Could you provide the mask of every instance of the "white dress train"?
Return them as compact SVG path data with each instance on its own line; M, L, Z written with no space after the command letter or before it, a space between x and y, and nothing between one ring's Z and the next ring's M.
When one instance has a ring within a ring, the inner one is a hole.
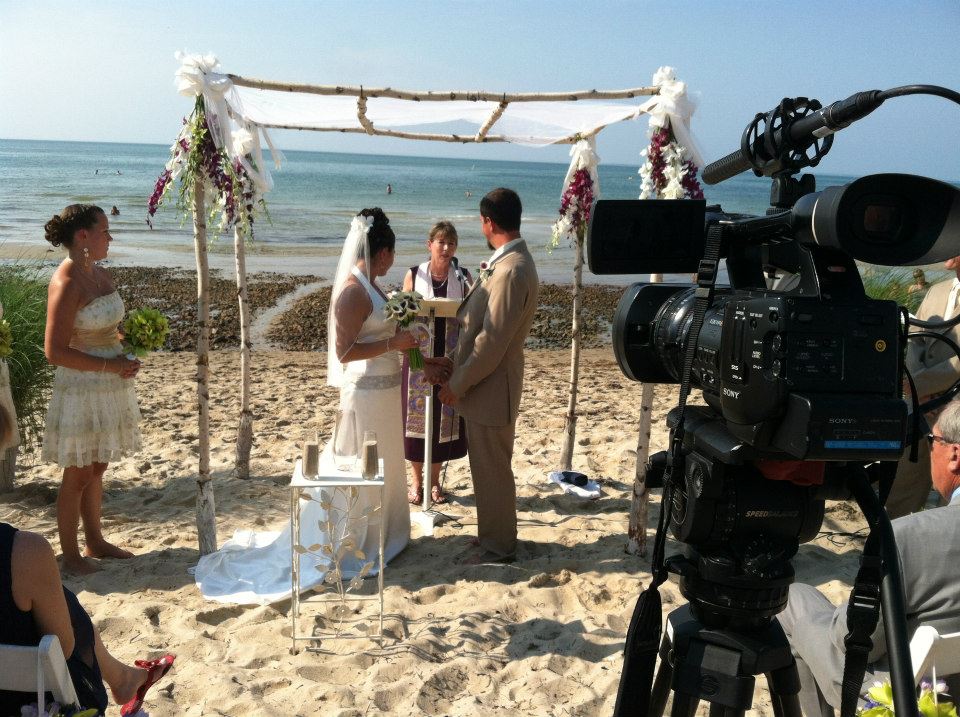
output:
M384 562L391 560L408 544L410 532L410 515L407 501L401 415L401 378L399 357L394 351L372 359L350 362L344 367L344 383L340 392L340 409L355 411L358 432L376 431L379 455L383 459L385 481L382 511L369 518L361 518L365 508L378 504L378 489L361 487L358 500L352 507L349 523L354 542L364 554L363 558L346 557L341 563L344 578L349 578L359 573L363 563L373 561L375 567L366 575L376 575L378 563L378 520L384 520ZM268 532L239 531L216 552L202 557L195 570L195 581L206 599L233 604L269 604L291 597L291 529L288 519L283 530ZM305 546L329 543L324 526L327 516L319 501L331 501L331 492L317 488L312 490L316 500L302 502L300 544ZM362 326L356 342L367 343L383 340L394 334L395 325L383 317L384 299L359 271L354 273L371 297L373 310ZM301 555L301 591L322 583L326 573L324 561L312 553ZM337 499L331 511L342 509L343 499Z

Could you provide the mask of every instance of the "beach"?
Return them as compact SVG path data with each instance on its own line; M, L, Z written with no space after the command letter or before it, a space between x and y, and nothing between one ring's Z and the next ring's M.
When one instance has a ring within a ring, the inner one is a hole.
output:
M476 531L476 514L467 460L450 463L443 485L452 501L441 509L453 519L426 537L414 526L411 543L385 570L385 641L322 639L314 650L290 654L290 600L270 606L231 606L203 600L189 571L199 558L195 522L197 439L195 368L187 318L175 327L179 350L148 356L137 380L144 444L141 454L109 466L102 509L106 537L138 554L133 560L101 560L102 571L87 578L65 578L101 630L105 644L123 661L176 653L176 666L150 693L145 707L151 715L330 715L342 717L367 714L486 715L604 715L612 713L621 668L624 638L637 597L649 578L649 559L626 553L628 515L635 472L640 386L621 375L609 343L609 323L620 289L599 287L587 303L591 332L581 360L579 415L574 467L600 482L603 495L593 502L566 495L545 476L559 465L570 358L563 329L562 287L544 287L541 313L526 354L526 374L513 461L517 484L520 549L515 563L464 567L457 560ZM219 545L242 529L280 530L289 518L289 480L303 440L330 436L338 394L325 384L326 356L310 343L325 318L320 277L265 274L254 277L251 292L257 334L252 355L254 438L249 481L231 477L239 399L239 360L234 319L219 312L210 364L211 454ZM43 534L59 552L55 510L60 471L30 455L22 457L15 491L0 495L0 520ZM835 602L846 597L863 541L855 537L824 535L802 547L794 562L799 580L821 586ZM191 310L190 274L130 267L114 274L126 300ZM665 416L678 400L676 386L657 386L652 419L652 450L666 449ZM864 527L854 504L829 503L822 531L848 533ZM302 629L330 627L319 606L304 606ZM662 586L664 614L685 602L673 580ZM760 677L752 714L772 713L764 680ZM214 292L224 308L231 302L228 273ZM658 517L659 491L651 501L649 541ZM359 617L373 623L375 612L368 602ZM666 553L680 549L671 539Z

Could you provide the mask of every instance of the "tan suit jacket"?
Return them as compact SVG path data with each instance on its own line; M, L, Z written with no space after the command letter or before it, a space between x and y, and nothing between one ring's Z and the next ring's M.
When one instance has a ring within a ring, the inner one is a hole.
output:
M449 389L459 397L459 411L468 420L487 426L505 426L514 424L518 414L522 389L524 366L523 347L536 311L539 283L534 261L525 244L522 240L496 261L491 274L482 283L478 282L461 305L458 315L461 325L457 348L453 358L454 369L449 382Z
M960 377L960 360L945 342L929 339L910 339L907 354L907 367L914 379L919 397L923 397L944 392ZM945 309L953 283L953 278L933 285L928 291L917 313L917 317L922 320L941 320L955 316L958 310L953 310L945 317ZM944 332L940 332L960 345L960 324Z

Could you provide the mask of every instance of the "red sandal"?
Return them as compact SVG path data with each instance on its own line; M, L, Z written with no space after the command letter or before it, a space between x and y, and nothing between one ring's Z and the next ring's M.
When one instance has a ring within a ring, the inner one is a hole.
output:
M121 709L121 717L128 717L137 713L141 709L147 690L165 676L174 663L175 656L168 654L161 658L153 660L135 660L134 665L139 668L146 669L148 673L146 681L139 687L134 698L124 705Z

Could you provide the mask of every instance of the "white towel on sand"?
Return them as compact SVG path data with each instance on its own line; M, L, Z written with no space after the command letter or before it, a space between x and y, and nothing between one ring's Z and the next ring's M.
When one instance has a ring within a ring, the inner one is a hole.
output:
M585 486L581 487L562 481L562 472L558 471L553 471L548 474L548 480L560 486L565 493L572 494L585 499L598 499L601 495L601 490L599 485L596 481L588 480Z

